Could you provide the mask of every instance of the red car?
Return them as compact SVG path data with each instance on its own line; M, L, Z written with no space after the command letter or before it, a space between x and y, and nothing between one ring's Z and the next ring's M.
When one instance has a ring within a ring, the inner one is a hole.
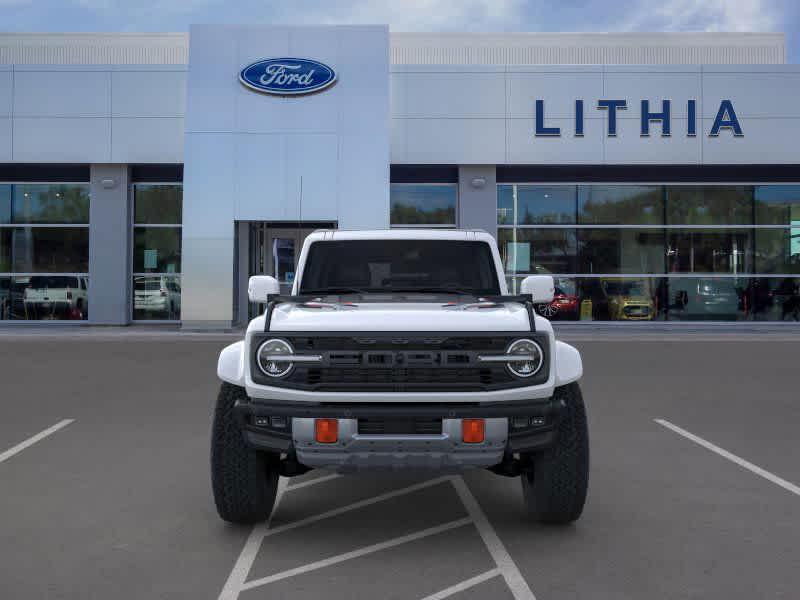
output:
M579 304L579 299L576 295L568 294L561 288L556 285L553 301L548 304L540 304L536 306L536 310L540 315L552 320L557 319L577 319Z

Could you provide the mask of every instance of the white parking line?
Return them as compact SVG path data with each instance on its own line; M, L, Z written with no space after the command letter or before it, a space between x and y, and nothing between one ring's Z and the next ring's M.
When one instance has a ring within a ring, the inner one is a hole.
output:
M422 599L423 600L442 600L448 597L461 592L495 577L501 575L500 570L495 568L476 576L439 591Z
M521 573L478 503L461 476L452 476L451 480L461 500L475 524L479 533L492 557L495 561L500 572L503 576L515 600L536 600L534 595Z
M319 477L306 481L300 482L296 484L288 486L288 489L294 491L294 490L322 483L335 479L341 478L343 476L337 473Z
M392 491L303 519L285 524L274 529L270 528L271 521L256 525L252 530L217 600L236 600L243 589L248 575L263 541L266 537L367 506L392 498L417 491L449 480L449 476L443 476ZM307 483L321 482L324 478L318 478ZM279 499L276 495L276 501L273 511L274 515ZM286 488L286 490L298 489L299 485Z
M793 484L730 452L663 419L654 419L655 422L672 431L721 456L763 478L775 484L796 495L800 496L800 487Z
M0 454L0 464L27 448L65 427L74 422L74 419L65 419L29 438Z
M394 547L406 543L442 533L472 523L472 518L462 518L457 520L378 543L311 563L272 575L254 580L246 583L242 586L242 590L248 590L301 574L320 569L349 560Z

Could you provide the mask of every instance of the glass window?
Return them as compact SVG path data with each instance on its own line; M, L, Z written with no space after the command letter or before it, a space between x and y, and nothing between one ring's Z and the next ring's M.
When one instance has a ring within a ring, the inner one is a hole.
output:
M180 273L181 247L181 229L173 227L136 227L134 234L134 251L133 268L136 273L165 273L169 274Z
M498 243L505 271L510 276L518 273L537 274L563 273L567 274L575 272L577 245L575 229L540 229L532 228L516 229L516 238L513 229L503 228L498 231Z
M85 184L14 184L12 194L0 192L0 222L18 224L89 224L89 186Z
M133 232L133 297L132 316L134 320L180 320L181 293L182 193L182 184L168 184L135 184L133 192L134 199Z
M401 225L441 225L456 226L457 184L390 184L390 218L392 226Z
M410 239L406 240L362 240L342 242L315 242L310 246L301 283L300 294L366 292L386 293L418 291L428 293L439 291L446 293L450 290L489 295L499 294L499 284L490 246L484 242Z
M181 294L180 277L163 275L142 275L133 277L133 319L138 320L180 320Z
M750 280L746 278L678 278L668 278L668 307L670 320L742 320L747 318L747 298Z
M38 184L18 183L0 185L0 274L0 320L85 320L88 316L89 211L89 184Z
M781 278L754 278L750 280L751 284L748 290L746 311L749 318L753 320L786 321L800 322L800 277L783 277Z
M579 264L579 273L613 274L618 273L662 273L664 269L664 235L661 229L578 229Z
M753 224L753 186L667 186L667 224L678 225L700 225Z
M800 186L784 185L774 185L770 186L755 186L755 223L759 225L793 225L800 228Z
M756 246L755 255L755 269L757 273L777 273L781 274L800 273L800 220L797 227L782 229L755 229Z
M620 185L614 186L590 185L578 187L579 222L583 224L659 224L663 223L663 187L659 186Z
M669 272L704 273L752 273L752 230L740 229L731 230L717 229L690 229L686 230L668 230L667 259Z
M574 224L576 208L576 186L501 185L498 189L498 224L505 224L530 225L537 224Z
M139 224L182 224L182 186L174 184L165 185L157 184L137 184L134 189L134 223Z
M89 228L12 227L0 229L0 271L26 273L88 273L89 247Z

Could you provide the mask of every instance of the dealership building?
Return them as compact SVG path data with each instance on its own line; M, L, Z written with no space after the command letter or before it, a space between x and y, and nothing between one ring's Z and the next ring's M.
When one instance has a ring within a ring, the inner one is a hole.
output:
M553 273L557 298L536 309L549 318L579 321L761 321L800 322L800 66L786 63L784 34L670 33L642 34L459 34L391 33L385 26L199 26L178 34L0 34L0 326L45 321L80 324L180 323L185 328L216 329L244 323L256 308L247 302L247 278L254 274L273 274L289 289L303 240L312 230L405 227L481 229L496 235L512 292L526 274Z

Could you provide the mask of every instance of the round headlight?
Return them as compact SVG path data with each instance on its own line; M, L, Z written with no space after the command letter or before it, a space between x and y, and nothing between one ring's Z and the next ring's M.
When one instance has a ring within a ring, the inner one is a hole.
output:
M507 354L525 356L526 360L516 360L508 362L508 368L514 376L525 378L535 375L542 367L544 359L544 355L541 346L535 341L528 339L520 339L513 342L507 349Z
M287 342L280 339L271 339L262 343L257 352L257 362L261 371L267 376L277 378L285 376L289 374L293 367L293 362L282 360L276 360L270 357L280 356L284 356L293 354L293 347Z

